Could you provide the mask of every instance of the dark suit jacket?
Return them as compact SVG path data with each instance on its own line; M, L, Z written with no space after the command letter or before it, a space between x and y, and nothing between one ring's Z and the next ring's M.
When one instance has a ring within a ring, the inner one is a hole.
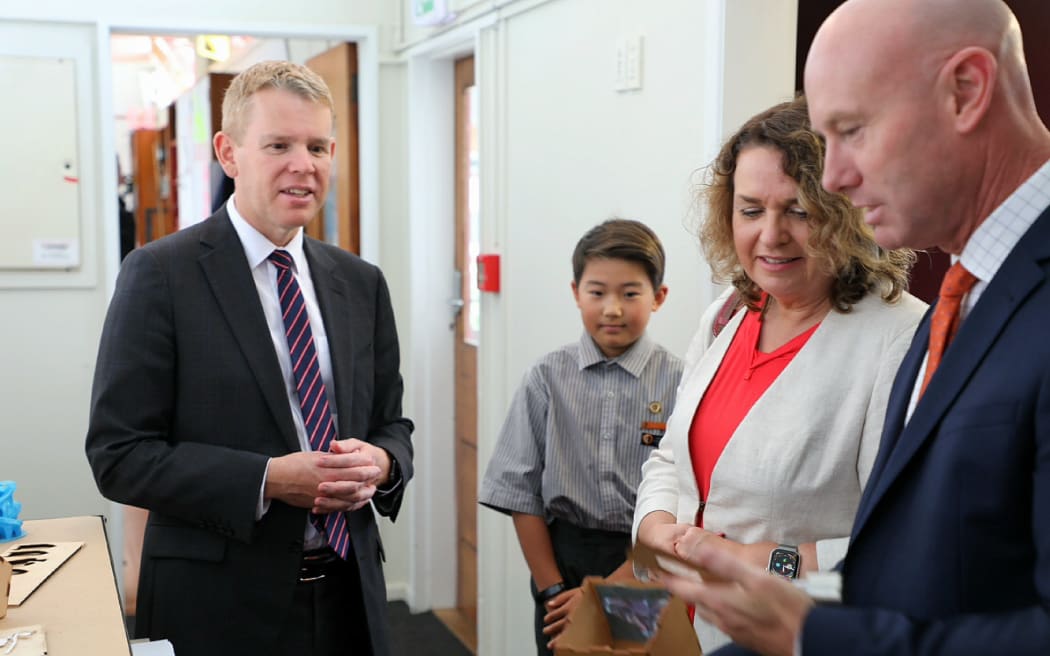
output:
M299 450L288 397L255 285L237 235L224 209L200 224L133 251L123 264L103 330L93 388L87 452L99 489L109 499L151 510L144 541L136 628L138 635L171 639L179 656L266 653L293 599L308 511L275 501L260 522L254 518L268 458ZM387 450L398 463L405 483L412 475L411 422L401 416L402 385L397 337L387 286L379 270L349 253L308 238L304 245L329 340L341 438L359 437ZM368 506L348 516L375 655L387 654L382 546L372 511ZM396 518L403 486L373 500L380 513Z
M807 619L803 632L803 655L859 654L1050 655L1050 283L1050 213L1047 209L1014 248L961 327L909 422L904 424L907 406L929 339L929 314L920 326L911 349L902 364L891 395L881 448L859 508L844 566L843 593L848 607L817 608Z

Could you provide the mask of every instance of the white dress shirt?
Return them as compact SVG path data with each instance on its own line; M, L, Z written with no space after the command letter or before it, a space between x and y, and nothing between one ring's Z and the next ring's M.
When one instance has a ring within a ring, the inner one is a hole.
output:
M298 397L278 294L276 269L267 258L277 248L287 251L293 260L293 269L304 299L316 348L319 366L329 400L334 425L338 428L338 416L334 402L334 383L328 341L309 268L303 249L303 233L301 228L286 246L277 246L248 223L237 211L234 194L227 203L226 209L244 249L260 299L282 373L299 444L302 451L312 451L306 430ZM323 547L326 541L308 520L305 533L307 549ZM269 502L264 500L261 489L256 518L260 518L269 510Z
M978 279L963 301L960 307L960 326L971 311L990 282L1015 246L1050 203L1050 160L1048 160L980 224L967 242L960 256L951 256L952 264L960 260L964 267ZM905 421L910 420L916 406L927 366L928 352L915 381Z

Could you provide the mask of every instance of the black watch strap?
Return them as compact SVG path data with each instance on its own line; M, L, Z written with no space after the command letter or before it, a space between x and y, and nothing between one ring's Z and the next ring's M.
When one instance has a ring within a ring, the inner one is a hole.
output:
M537 592L534 597L537 602L541 604L544 604L552 599L566 590L565 583L560 581L544 589Z

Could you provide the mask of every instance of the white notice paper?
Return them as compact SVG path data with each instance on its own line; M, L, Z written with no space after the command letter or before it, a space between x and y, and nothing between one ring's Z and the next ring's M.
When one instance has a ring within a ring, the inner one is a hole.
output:
M158 641L131 641L131 648L132 656L175 656L173 645L167 640L160 640Z
M79 250L76 240L64 239L49 240L45 239L34 239L32 243L32 257L33 265L38 267L59 268L70 268L79 266Z

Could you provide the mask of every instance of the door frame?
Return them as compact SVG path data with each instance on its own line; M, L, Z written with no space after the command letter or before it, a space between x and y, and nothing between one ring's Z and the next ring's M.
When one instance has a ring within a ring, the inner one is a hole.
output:
M427 466L418 469L413 485L411 560L413 568L407 602L413 611L456 607L457 571L455 481L454 380L454 344L453 315L449 300L455 296L452 266L455 244L455 209L454 60L476 52L474 30L460 31L404 52L407 65L409 224L406 247L409 256L412 322L402 328L414 350L405 357L413 362L413 376L406 380L406 394L414 400L416 426L424 427L426 435L415 442L417 460Z

